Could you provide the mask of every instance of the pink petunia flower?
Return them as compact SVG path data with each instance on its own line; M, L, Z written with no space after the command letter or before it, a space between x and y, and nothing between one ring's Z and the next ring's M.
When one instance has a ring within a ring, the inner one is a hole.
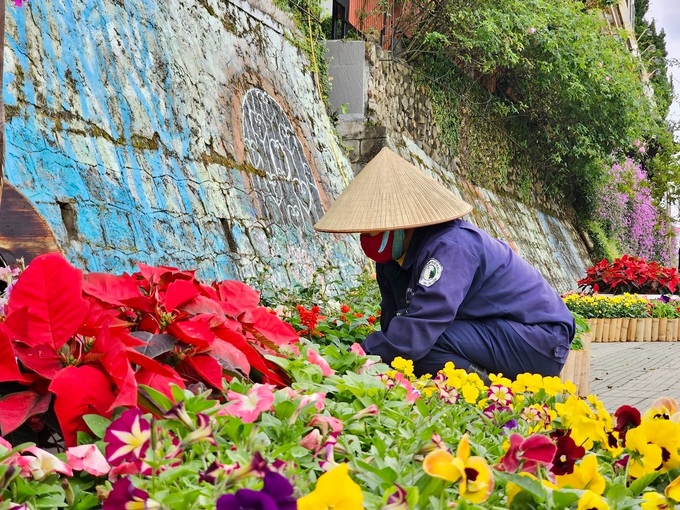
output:
M307 349L307 360L312 363L320 367L322 371L322 375L326 377L329 376L334 375L334 371L329 365L325 359L317 352L313 349Z
M112 469L98 448L93 444L87 444L68 448L66 452L67 463L75 470L80 471L85 471L94 476L101 476L106 474Z
M105 452L108 461L112 466L116 466L126 461L131 462L141 462L142 458L149 447L151 434L150 423L142 417L142 412L137 409L130 409L122 413L121 417L111 423L108 428L103 440L107 443Z
M367 416L376 416L381 412L376 404L372 404L356 413L351 417L352 420L356 420L361 419Z
M229 401L218 413L218 415L226 415L238 417L245 423L252 423L257 420L261 413L272 409L274 400L273 385L255 383L246 395L229 390L227 394Z
M14 0L14 5L17 7L22 7L23 0Z
M366 353L360 344L355 342L350 347L350 352L351 352L359 356L366 356Z
M30 476L34 479L39 481L51 474L56 472L69 476L73 476L72 468L52 454L34 446L23 449L22 454L26 452L31 455L23 455L17 459L17 463L20 467L22 476Z
M344 426L343 422L337 418L332 416L324 415L316 415L311 420L308 425L318 427L325 436L329 434L329 428L332 433L338 433L343 430Z
M321 449L323 440L321 432L315 428L311 432L304 436L300 442L300 446L309 450L316 453Z

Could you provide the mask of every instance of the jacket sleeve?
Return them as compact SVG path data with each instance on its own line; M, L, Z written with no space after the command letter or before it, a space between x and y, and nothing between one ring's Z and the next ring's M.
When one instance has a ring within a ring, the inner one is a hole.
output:
M425 356L432 348L439 337L453 321L475 278L479 276L480 268L478 256L459 243L438 239L430 247L426 247L417 262L420 267L414 267L414 271L419 276L408 308L399 312L392 320L387 331L377 331L368 336L362 344L364 349L370 354L379 355L384 362L389 363L398 356L415 361Z

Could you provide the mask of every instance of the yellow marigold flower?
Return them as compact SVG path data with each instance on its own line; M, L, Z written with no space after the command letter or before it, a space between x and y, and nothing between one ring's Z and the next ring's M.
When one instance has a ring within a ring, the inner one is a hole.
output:
M363 494L359 485L354 482L349 475L349 468L347 464L340 464L340 465L321 475L317 481L314 491L309 494L298 499L297 504L297 510L363 510Z
M578 503L577 510L610 510L610 507L606 500L600 495L593 492L594 491L586 490L581 496Z
M603 495L606 484L605 478L599 473L596 455L592 454L583 458L580 463L574 466L574 471L570 474L556 477L557 487L564 488L570 487L576 489L588 490L598 495Z
M680 476L678 476L667 486L664 492L667 497L677 502L680 502Z
M414 368L413 361L405 359L401 357L395 357L391 363L391 366L395 369L401 372L408 377L413 377L414 373Z
M458 482L460 496L473 503L480 503L486 500L492 492L494 484L492 471L484 458L470 455L469 437L466 433L461 439L455 456L443 449L437 449L429 453L423 461L423 469L430 476L443 479L452 482Z
M640 506L642 510L667 510L673 508L672 505L665 496L656 492L645 492L642 497L642 502Z

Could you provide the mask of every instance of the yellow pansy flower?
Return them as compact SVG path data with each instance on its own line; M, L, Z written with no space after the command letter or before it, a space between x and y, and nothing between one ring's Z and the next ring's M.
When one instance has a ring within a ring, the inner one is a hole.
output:
M655 492L645 492L642 497L642 501L640 506L642 510L667 510L673 508L673 504L663 495Z
M590 490L586 490L581 496L578 503L577 510L610 510L610 507L605 499L601 495L597 494Z
M492 492L494 484L493 475L490 467L484 458L470 455L469 437L466 433L461 439L455 456L446 450L438 448L427 455L423 462L423 469L430 476L443 479L453 483L458 481L459 493L462 498L474 503L480 503L486 500Z
M680 502L680 476L678 476L667 486L664 492L666 496L676 502Z
M565 488L570 487L574 489L586 489L596 494L600 495L604 493L606 482L604 477L599 473L597 459L595 455L587 455L580 463L574 466L574 471L570 474L555 477L559 488Z
M309 494L298 499L297 504L297 510L363 510L363 494L359 485L354 482L349 475L349 468L347 464L340 464L340 465L321 475L317 481L314 491Z
M640 426L628 431L626 435L626 447L630 452L630 456L628 468L629 475L635 478L639 478L660 468L663 462L662 451L661 447L651 441L647 434L646 427Z

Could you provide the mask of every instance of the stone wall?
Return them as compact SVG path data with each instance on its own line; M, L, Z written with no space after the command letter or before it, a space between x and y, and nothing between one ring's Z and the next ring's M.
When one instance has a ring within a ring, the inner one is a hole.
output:
M267 273L271 284L284 285L309 282L317 268L337 264L343 276L355 275L364 260L355 238L316 233L311 229L331 197L339 193L351 175L350 165L337 143L315 85L309 58L293 44L306 36L297 32L289 16L275 8L271 2L258 0L57 0L24 3L22 9L8 5L4 97L7 108L7 137L6 180L33 205L55 235L58 245L72 263L89 271L121 272L135 270L137 262L195 268L202 279L246 278Z

